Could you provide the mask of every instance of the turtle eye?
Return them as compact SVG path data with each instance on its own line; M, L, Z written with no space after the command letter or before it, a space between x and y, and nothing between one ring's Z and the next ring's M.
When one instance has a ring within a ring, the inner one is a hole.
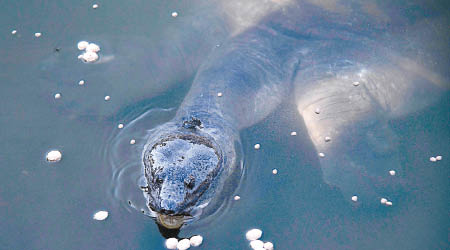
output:
M163 183L163 179L160 177L156 177L156 183L158 184L162 184Z
M190 176L184 180L185 186L189 189L193 189L195 185L195 178L192 176Z

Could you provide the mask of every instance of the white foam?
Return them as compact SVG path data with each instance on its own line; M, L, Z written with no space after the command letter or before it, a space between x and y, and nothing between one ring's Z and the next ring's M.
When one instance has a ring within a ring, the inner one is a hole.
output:
M274 246L273 243L269 242L265 242L263 247L265 248L263 249L269 250L273 250Z
M109 213L106 211L99 211L97 212L93 215L93 219L96 220L104 220L108 217Z
M254 249L259 249L263 248L264 250L264 243L260 240L252 240L250 243L251 248Z
M177 249L178 239L174 238L170 238L168 239L167 239L165 243L166 247L166 248L171 249Z
M81 41L77 43L77 48L80 50L85 50L89 44L87 41Z
M96 53L100 51L100 47L96 44L94 43L90 43L86 46L85 50L88 52L96 52Z
M259 229L252 229L248 231L247 230L246 236L247 240L251 241L256 240L258 240L262 235L262 231Z
M48 152L46 157L47 161L52 162L57 162L61 160L62 156L61 152L57 150L53 150Z
M190 241L190 245L196 247L201 245L203 241L203 237L199 235L194 235L196 236L192 236L189 241Z
M190 240L188 239L183 239L179 241L177 245L177 249L181 250L185 250L189 248L190 248Z

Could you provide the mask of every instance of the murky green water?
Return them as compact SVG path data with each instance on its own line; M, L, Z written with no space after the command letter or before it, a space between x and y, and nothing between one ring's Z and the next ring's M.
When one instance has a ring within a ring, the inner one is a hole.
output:
M189 1L178 2L99 2L100 8L93 10L91 1L11 1L2 4L0 23L0 230L0 249L163 249L164 240L153 220L140 212L146 205L140 198L135 173L117 176L107 153L115 136L119 134L118 123L128 124L150 109L155 113L148 122L148 128L169 120L189 89L195 64L205 57L204 52L225 39L221 32L211 35L218 27L207 31L184 25L181 17L188 16L193 8ZM392 207L381 206L373 207L351 204L338 188L327 185L323 180L318 157L295 106L289 99L275 112L261 122L241 132L244 154L245 175L235 193L242 197L212 221L190 225L180 231L181 238L201 233L205 241L199 249L250 249L244 233L254 226L263 230L263 240L273 242L276 249L449 249L448 237L450 200L449 192L450 112L450 96L448 92L429 107L389 122L399 137L402 169L397 171L397 176L405 181L405 189L396 198ZM83 64L77 58L76 42L86 40L102 45L101 56L115 56L111 63ZM50 149L59 149L64 157L57 163L48 163L44 157ZM110 211L106 221L94 221L91 216L98 210ZM191 52L188 57L177 57L180 46ZM429 156L443 155L443 160L435 163L429 162ZM174 19L169 13L178 10L180 18ZM192 30L207 37L192 37ZM261 150L253 150L254 143L261 143ZM143 141L136 130L137 145ZM178 45L181 40L193 42L187 45ZM43 32L40 38L34 38L34 32ZM61 99L54 99L55 93L61 93ZM106 95L112 96L110 101L103 100ZM290 131L297 131L297 136L290 136ZM12 29L17 29L17 35L11 35ZM82 78L86 85L77 85ZM361 147L355 154L366 150ZM278 175L271 174L275 167Z

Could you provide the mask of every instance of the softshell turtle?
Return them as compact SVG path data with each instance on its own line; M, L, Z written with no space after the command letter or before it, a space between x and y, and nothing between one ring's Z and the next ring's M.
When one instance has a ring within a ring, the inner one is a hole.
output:
M207 39L211 46L203 60L196 60L192 68L195 74L190 90L173 118L150 131L141 155L143 170L147 183L143 188L148 206L161 225L168 228L180 228L188 218L198 218L208 208L217 208L224 201L220 194L230 176L240 171L239 156L241 151L239 131L260 121L273 111L285 98L294 98L309 134L311 140L321 158L322 171L326 182L339 188L346 198L355 193L374 203L382 190L393 183L384 180L385 173L399 165L395 134L389 127L389 119L420 109L429 104L443 91L450 88L447 75L448 55L440 55L436 52L447 48L448 36L446 11L436 3L410 3L402 5L385 1L289 0L269 1L220 1L208 3L215 6L207 17L222 22L214 22L224 39L217 47L212 38ZM363 146L368 148L362 156L354 154L355 149ZM411 9L418 9L430 15L409 15ZM186 16L183 22L187 24L199 19Z

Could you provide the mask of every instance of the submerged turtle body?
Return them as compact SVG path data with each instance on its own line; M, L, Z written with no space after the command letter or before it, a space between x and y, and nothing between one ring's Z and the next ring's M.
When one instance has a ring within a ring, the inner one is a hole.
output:
M402 17L402 9L394 13L388 4L378 5L373 1L369 3L330 1L288 1L244 1L229 1L222 3L223 8L218 8L218 15L230 31L230 37L218 47L214 48L198 69L189 92L172 120L152 130L143 152L143 163L148 186L146 190L149 208L158 214L159 222L166 227L176 228L181 226L186 218L200 216L202 210L220 202L218 195L224 187L226 181L239 167L236 155L240 150L239 131L262 120L287 98L295 98L299 113L303 118L311 140L317 151L325 156L321 161L325 181L340 188L346 197L356 190L363 196L375 198L389 184L380 176L390 168L399 164L395 136L388 124L390 118L419 109L432 102L426 93L449 89L447 83L438 71L425 67L423 61L434 55L417 53L421 40L410 44L414 49L403 50L403 38L408 37L408 33L397 35L396 31L409 27L420 27L421 20L407 20ZM351 153L361 144L369 148L365 155L356 156ZM433 25L439 25L441 14L435 10L436 18L429 22ZM439 35L433 33L430 39L439 40ZM367 165L375 166L368 170Z

